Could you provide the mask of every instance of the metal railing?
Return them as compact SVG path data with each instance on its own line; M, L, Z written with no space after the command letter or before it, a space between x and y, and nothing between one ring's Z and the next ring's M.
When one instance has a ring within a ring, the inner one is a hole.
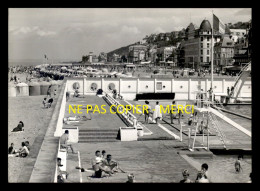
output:
M141 126L140 125L140 124L138 125L138 123L136 117L131 113L127 110L126 110L125 106L121 104L107 93L105 92L104 91L105 96L103 98L107 100L111 106L114 105L113 109L118 111L116 112L119 114L120 114L129 125L134 127L137 128L137 126Z

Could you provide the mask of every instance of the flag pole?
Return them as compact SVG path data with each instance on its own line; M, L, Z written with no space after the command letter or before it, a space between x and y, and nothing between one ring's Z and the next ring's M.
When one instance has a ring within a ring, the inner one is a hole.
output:
M213 56L214 48L213 33L214 24L214 20L213 9L212 11L212 39L211 43L212 47L211 51L212 49L211 54L211 93L212 91L211 96L211 100L213 103L213 60L214 62Z

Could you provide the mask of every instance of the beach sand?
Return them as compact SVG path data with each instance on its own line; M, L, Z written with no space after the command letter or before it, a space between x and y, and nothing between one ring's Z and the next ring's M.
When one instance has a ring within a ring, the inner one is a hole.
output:
M12 143L14 143L14 148L18 150L21 146L21 142L28 140L30 142L31 150L29 155L27 158L11 157L8 158L8 182L19 182L25 180L25 176L30 177L31 172L23 172L24 165L30 165L33 167L36 159L43 139L50 121L55 106L57 101L58 96L60 92L60 88L58 88L57 93L51 108L47 109L44 109L42 103L43 98L47 96L43 95L38 96L16 97L9 97L8 100L8 147ZM11 132L13 128L17 126L19 121L24 121L24 132Z

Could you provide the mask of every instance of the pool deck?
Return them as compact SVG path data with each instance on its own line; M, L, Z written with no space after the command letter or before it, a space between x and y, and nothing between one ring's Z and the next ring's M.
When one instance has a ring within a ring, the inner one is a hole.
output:
M119 141L113 142L76 143L75 147L79 152L79 156L69 153L67 160L67 170L70 175L66 182L126 182L128 173L134 173L136 177L137 182L179 182L182 178L181 172L185 169L189 169L192 179L196 179L196 169L180 156L179 151L188 151L186 147L185 143L179 141L163 130L155 124L145 124L148 129L154 133L139 141L123 142ZM109 106L103 99L96 96L85 96L85 98L70 98L66 106L65 117L79 115L85 115L89 118L89 114L86 114L86 109L82 109L82 114L69 113L69 105L75 105L80 104L84 106L89 105L99 105L99 109L101 105L107 105L103 108L107 109L107 114L91 113L91 120L81 121L72 125L79 127L79 129L114 129L118 130L121 127L126 126L122 120L115 114L111 114L109 110ZM107 154L112 154L113 158L119 162L122 169L127 172L127 173L118 173L111 177L97 178L92 178L93 171L81 172L74 167L79 166L79 161L80 159L81 166L86 169L91 169L91 158L93 158L96 150L106 150ZM72 126L70 125L63 125L66 126Z
M220 120L220 129L223 133L225 136L224 140L227 147L227 149L234 149L251 150L252 148L251 141L251 137L248 136L231 125L218 117L217 118L219 122ZM158 122L160 123L166 128L176 134L180 136L180 125L179 125L177 120L173 120L174 124L170 124L170 118L169 114L163 114L163 120ZM223 149L223 145L220 140L218 136L211 136L209 137L210 141L210 148L219 149ZM190 115L186 114L184 114L182 119L181 120L184 124L183 130L187 130L188 125L187 123ZM251 123L251 120L246 119L242 118L247 122L243 122L244 126L247 130L251 131L251 125L247 125ZM144 105L144 101L127 101L125 104L130 103L134 105ZM183 144L187 146L188 142L186 141L188 140L187 133L183 132ZM198 136L196 140L201 144L203 143L202 137L203 136ZM159 104L164 105L171 104L171 101L163 101ZM154 108L156 100L152 101L150 101L150 105L153 109ZM149 129L152 128L153 124L145 124ZM140 121L142 122L144 121L144 117L139 117ZM209 125L212 126L212 124L210 121ZM238 117L239 116L236 116L236 121ZM191 101L187 101L188 104ZM204 142L205 145L207 143L205 142ZM231 117L230 115L226 114ZM201 117L200 114L199 117ZM125 101L120 101L123 102Z
M103 100L105 99L95 96L86 96L83 98L71 98L67 101L66 106L65 117L82 116L86 116L87 118L92 120L80 121L80 122L67 125L68 124L64 124L63 127L67 127L76 126L80 129L79 130L94 129L98 130L99 129L109 129L118 130L120 126L121 127L125 127L126 126L124 122L115 114L110 113L109 108L110 106ZM100 114L96 111L94 113L92 109L88 114L85 109L82 109L82 114L73 113L72 110L69 113L69 105L73 106L74 105L82 105L82 108L87 105L93 105L93 110L95 106L96 104L99 108L100 112L103 112L102 108L101 110L101 105L106 105L103 107L107 110L105 114Z

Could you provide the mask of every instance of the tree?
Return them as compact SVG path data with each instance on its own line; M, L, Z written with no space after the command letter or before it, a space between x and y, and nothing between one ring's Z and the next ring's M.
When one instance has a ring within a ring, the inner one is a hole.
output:
M127 62L127 59L125 55L124 55L122 56L121 57L121 61L123 62Z
M83 54L82 58L82 62L87 62L89 60L89 56L88 55L84 56Z

